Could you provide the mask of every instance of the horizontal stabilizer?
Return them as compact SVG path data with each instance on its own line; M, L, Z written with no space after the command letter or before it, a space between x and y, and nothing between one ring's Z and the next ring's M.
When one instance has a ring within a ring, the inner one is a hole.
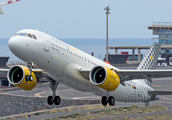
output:
M156 95L172 95L172 91L148 91L149 94Z

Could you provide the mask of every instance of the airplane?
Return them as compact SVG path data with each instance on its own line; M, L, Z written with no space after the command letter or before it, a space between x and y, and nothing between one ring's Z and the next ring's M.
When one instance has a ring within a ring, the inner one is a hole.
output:
M20 1L21 0L10 0L12 1L2 2L0 4L0 15L4 14L4 11L3 11L1 6L9 4Z
M56 90L58 86L59 82L77 90L85 92L90 92L102 97L101 100L102 105L105 106L108 104L112 106L115 105L115 101L128 102L144 102L147 107L150 101L160 100L158 95L172 95L172 91L156 91L151 87L153 82L153 78L170 77L172 76L172 70L155 70L156 65L160 49L160 44L155 42L151 47L139 65L136 70L121 70L80 50L66 43L47 34L37 30L29 29L25 29L18 32L8 40L8 46L12 53L22 60L28 63L28 67L20 65L15 65L8 69L0 69L0 72L7 73L7 79L11 84L24 90L30 90L34 89L37 84L38 80L44 77L50 81L50 87L52 91L52 95L48 96L47 101L49 105L53 104L58 105L62 102L60 96L56 95ZM40 69L33 69L34 63Z

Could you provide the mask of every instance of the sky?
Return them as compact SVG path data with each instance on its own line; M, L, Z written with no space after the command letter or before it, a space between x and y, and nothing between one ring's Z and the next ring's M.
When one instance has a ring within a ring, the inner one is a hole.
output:
M19 2L3 6L2 6L5 13L2 15L0 15L0 38L9 38L14 35L18 31L24 29L37 29L44 32L57 38L106 38L106 17L104 8L109 5L110 5L109 26L109 38L150 38L154 37L151 30L148 30L147 26L151 26L155 22L171 22L172 18L171 12L171 8L172 0L111 0L20 0ZM7 0L0 0L1 3Z

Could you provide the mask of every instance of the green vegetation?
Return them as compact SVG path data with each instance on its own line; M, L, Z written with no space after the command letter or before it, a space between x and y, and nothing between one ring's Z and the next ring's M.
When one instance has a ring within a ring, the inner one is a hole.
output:
M125 115L138 114L152 112L160 111L164 110L168 110L168 109L162 106L157 105L157 106L146 107L144 106L138 107L135 105L131 105L133 106L125 107L119 107L118 109L116 108L108 109L104 109L93 112L94 113L98 113L110 115Z
M162 106L156 105L158 106L145 107L143 106L139 107L135 105L131 105L133 106L126 107L112 108L108 108L99 110L92 112L88 112L85 114L73 113L75 114L68 114L63 116L59 116L54 118L44 119L45 120L90 120L102 118L106 118L112 116L110 117L114 116L115 117L111 120L116 120L115 116L125 115L140 114L144 113L160 111L164 110L168 110L168 109ZM154 118L158 118L159 117L146 116L145 117L131 118L125 117L120 120L145 120L143 119L148 120L157 120ZM162 120L164 120L163 118Z
M126 118L118 119L119 120L172 120L172 113L168 113L170 114L160 114L152 116L146 116L140 117L130 118L124 117ZM115 118L111 120L117 120Z

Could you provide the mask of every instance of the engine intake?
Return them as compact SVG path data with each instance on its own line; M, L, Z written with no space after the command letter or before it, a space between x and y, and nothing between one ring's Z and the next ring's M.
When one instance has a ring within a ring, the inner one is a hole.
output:
M118 87L120 83L120 79L118 75L112 70L106 67L99 66L95 66L97 67L94 67L91 71L89 76L92 83L97 86L105 90L109 91L113 91Z
M36 75L32 72L33 79L32 81L28 81L26 80L26 76L30 74L30 70L26 67L22 66L12 66L14 67L10 68L7 74L7 78L8 80L11 84L24 90L32 90L37 84L37 79Z

